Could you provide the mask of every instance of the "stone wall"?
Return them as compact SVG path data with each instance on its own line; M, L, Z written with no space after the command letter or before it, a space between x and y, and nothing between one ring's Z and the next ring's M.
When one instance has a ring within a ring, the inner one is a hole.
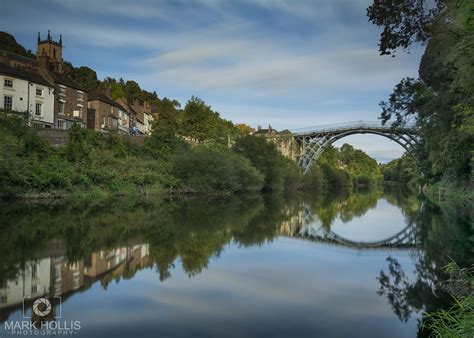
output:
M69 131L60 129L49 129L43 128L45 129L38 129L39 134L45 138L49 143L51 145L56 147L66 145L69 141ZM124 138L124 139L134 143L143 144L146 136L130 135L119 135Z
M69 132L68 130L56 129L48 129L44 128L46 129L40 129L38 130L39 134L45 138L52 146L59 146L66 145L69 141Z

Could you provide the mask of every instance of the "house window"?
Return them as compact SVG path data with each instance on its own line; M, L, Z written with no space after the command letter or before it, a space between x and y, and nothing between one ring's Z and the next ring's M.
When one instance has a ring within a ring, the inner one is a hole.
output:
M59 114L63 114L64 116L65 107L65 103L63 102L59 102Z
M39 289L38 286L39 285L33 285L31 289L31 293L33 294L37 294Z
M63 120L57 120L57 125L58 129L65 129L65 121Z
M41 116L42 114L42 104L40 103L36 103L35 108L35 116Z
M38 266L37 264L33 264L32 267L32 279L34 279L38 278L39 275Z
M66 96L66 88L62 86L59 86L59 94L64 96L65 94Z
M7 302L7 296L5 295L1 295L0 298L0 304L6 304Z
M43 89L37 88L36 89L36 96L38 96L42 97L43 95Z
M4 109L7 110L12 110L13 108L13 97L11 96L4 96Z
M77 95L77 99L81 101L83 100L83 92L79 92L78 90Z
M80 118L81 116L81 110L74 110L73 113L73 117L77 117Z
M13 80L9 79L5 79L4 82L4 87L9 88L13 88Z

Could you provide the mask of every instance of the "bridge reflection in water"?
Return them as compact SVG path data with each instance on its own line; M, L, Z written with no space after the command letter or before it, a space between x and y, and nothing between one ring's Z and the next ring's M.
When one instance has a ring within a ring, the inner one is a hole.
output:
M305 205L301 214L302 219L301 226L285 234L294 237L308 238L315 241L341 245L352 248L361 249L375 249L379 248L383 249L390 248L413 248L419 245L419 239L417 235L417 230L416 219L411 219L407 225L400 231L382 240L372 241L359 241L351 240L339 235L333 231L324 226L317 215L313 213L308 205ZM420 213L423 209L423 202L420 206Z

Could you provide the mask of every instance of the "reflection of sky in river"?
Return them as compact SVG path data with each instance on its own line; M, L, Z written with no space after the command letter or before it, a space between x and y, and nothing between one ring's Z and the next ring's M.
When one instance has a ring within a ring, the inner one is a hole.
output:
M412 319L406 323L401 323L393 313L385 296L377 296L379 285L376 278L381 270L387 270L386 257L390 254L398 259L408 273L412 266L408 250L398 250L390 252L384 250L360 251L297 239L279 237L270 244L244 248L233 244L226 247L221 256L210 261L208 269L191 278L184 273L179 262L171 271L172 277L161 283L154 269L146 269L139 272L132 279L110 284L105 292L98 283L84 293L77 293L63 303L63 320L81 320L82 326L79 337L240 337L407 337L416 335L416 320ZM17 319L20 314L16 313L9 320Z
M377 201L376 208L369 209L363 216L355 217L350 221L344 224L341 219L337 218L331 226L331 231L348 240L355 241L360 241L367 242L383 240L388 238L394 235L406 227L406 221L401 209L388 203L387 199L381 198Z

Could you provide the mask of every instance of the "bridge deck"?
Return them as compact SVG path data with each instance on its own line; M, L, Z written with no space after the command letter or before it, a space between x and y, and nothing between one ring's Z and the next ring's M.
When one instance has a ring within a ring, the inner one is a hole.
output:
M311 135L317 133L323 133L338 132L354 130L364 130L385 131L392 130L393 126L392 123L387 123L384 125L379 121L353 121L351 122L334 124L330 124L310 127L295 129L289 131L295 136L300 136ZM413 127L406 127L402 128L397 128L397 130L413 132L417 130Z

